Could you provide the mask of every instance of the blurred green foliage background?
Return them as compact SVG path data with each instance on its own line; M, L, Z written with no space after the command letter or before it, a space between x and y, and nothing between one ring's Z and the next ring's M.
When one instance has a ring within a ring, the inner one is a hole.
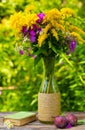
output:
M0 0L0 111L15 111L26 110L37 111L37 94L38 94L43 75L42 60L39 63L35 68L33 64L33 59L28 57L28 58L23 55L24 56L20 56L15 50L15 47L14 34L9 25L9 19L10 15L14 13L15 11L19 11L24 9L26 5L31 4L35 6L38 11L43 11L45 10L54 8L54 7L59 9L63 7L69 7L73 9L74 9L77 14L84 19L82 24L82 28L83 28L85 32L85 13L84 9L85 5L85 1L83 0L54 0L50 1L46 0ZM85 44L81 44L77 46L75 53L73 56L67 56L63 54L56 60L55 69L55 73L56 81L58 84L61 94L61 110L62 112L67 111L85 111ZM8 89L9 86L15 86L15 89L11 90L12 89Z

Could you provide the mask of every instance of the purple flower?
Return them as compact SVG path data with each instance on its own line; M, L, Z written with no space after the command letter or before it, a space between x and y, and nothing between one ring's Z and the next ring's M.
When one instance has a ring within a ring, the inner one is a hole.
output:
M43 20L43 17L46 15L43 13L39 13L38 15L39 19Z
M29 34L33 36L37 35L36 34L36 33L32 28L30 31L29 29Z
M36 40L36 31L35 33L34 29L30 29L29 32L29 38L31 42L35 42Z
M45 15L44 13L39 13L37 16L40 18L35 22L40 23L42 21Z
M33 42L33 44L36 40L36 36L30 35L29 37L31 42Z
M27 26L23 26L21 31L25 37L26 33L27 35L28 29L27 31Z
M19 52L20 55L23 55L24 53L24 51L20 49Z
M33 29L34 31L39 33L41 30L40 26L39 28L35 23L33 26Z
M38 27L37 32L40 33L42 29L40 27L39 29Z
M76 40L72 40L70 43L70 51L73 52L74 52L74 51L76 47Z
M35 24L33 24L33 30L37 30L37 25Z

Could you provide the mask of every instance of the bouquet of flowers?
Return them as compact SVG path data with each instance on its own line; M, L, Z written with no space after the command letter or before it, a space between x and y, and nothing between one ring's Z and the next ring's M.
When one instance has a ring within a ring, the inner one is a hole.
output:
M76 47L78 40L82 42L85 42L84 38L83 40L83 35L85 35L85 32L77 26L78 24L78 20L73 10L69 8L63 8L60 10L56 9L56 8L49 10L45 12L35 13L32 6L27 6L24 12L17 12L11 16L11 24L14 29L15 32L18 49L20 54L26 54L27 56L31 56L35 58L36 59L34 60L39 59L44 56L53 56L57 55L62 51L66 53L73 53Z
M52 118L58 116L60 113L60 93L57 85L53 75L54 71L55 56L57 56L62 52L69 53L73 53L76 47L78 40L82 42L85 42L84 38L83 40L83 35L85 35L85 32L81 29L77 27L78 23L78 19L72 9L68 8L63 8L60 10L56 9L56 8L49 10L45 12L36 13L32 10L32 6L30 6L26 8L24 12L18 12L11 16L11 22L12 28L14 28L15 33L19 52L21 55L26 54L27 56L34 57L35 61L34 63L37 64L40 59L43 58L44 64L44 69L45 75L44 73L43 81L41 85L40 90L38 97L38 118L40 121L49 122L53 122L54 119ZM44 96L43 94L44 92Z

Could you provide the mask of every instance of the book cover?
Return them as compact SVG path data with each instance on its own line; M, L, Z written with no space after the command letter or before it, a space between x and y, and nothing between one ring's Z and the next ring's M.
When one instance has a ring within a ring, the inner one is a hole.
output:
M36 120L36 113L32 112L28 112L22 111L23 112L19 112L5 116L3 120L5 122L7 120L8 120L12 123L14 124L12 125L19 126L24 125L28 123Z

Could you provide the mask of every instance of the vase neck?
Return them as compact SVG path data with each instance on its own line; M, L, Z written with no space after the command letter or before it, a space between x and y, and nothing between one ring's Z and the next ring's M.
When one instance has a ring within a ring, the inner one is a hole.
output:
M54 71L55 57L43 57L43 59L44 65L43 63L44 67L44 71L43 80L40 88L40 92L45 93L55 93L59 91L58 88L57 83L56 85L56 81L54 77Z
M44 76L50 78L48 77L53 76L54 72L54 67L55 61L55 57L44 57L43 59L44 65L43 63L44 67Z

